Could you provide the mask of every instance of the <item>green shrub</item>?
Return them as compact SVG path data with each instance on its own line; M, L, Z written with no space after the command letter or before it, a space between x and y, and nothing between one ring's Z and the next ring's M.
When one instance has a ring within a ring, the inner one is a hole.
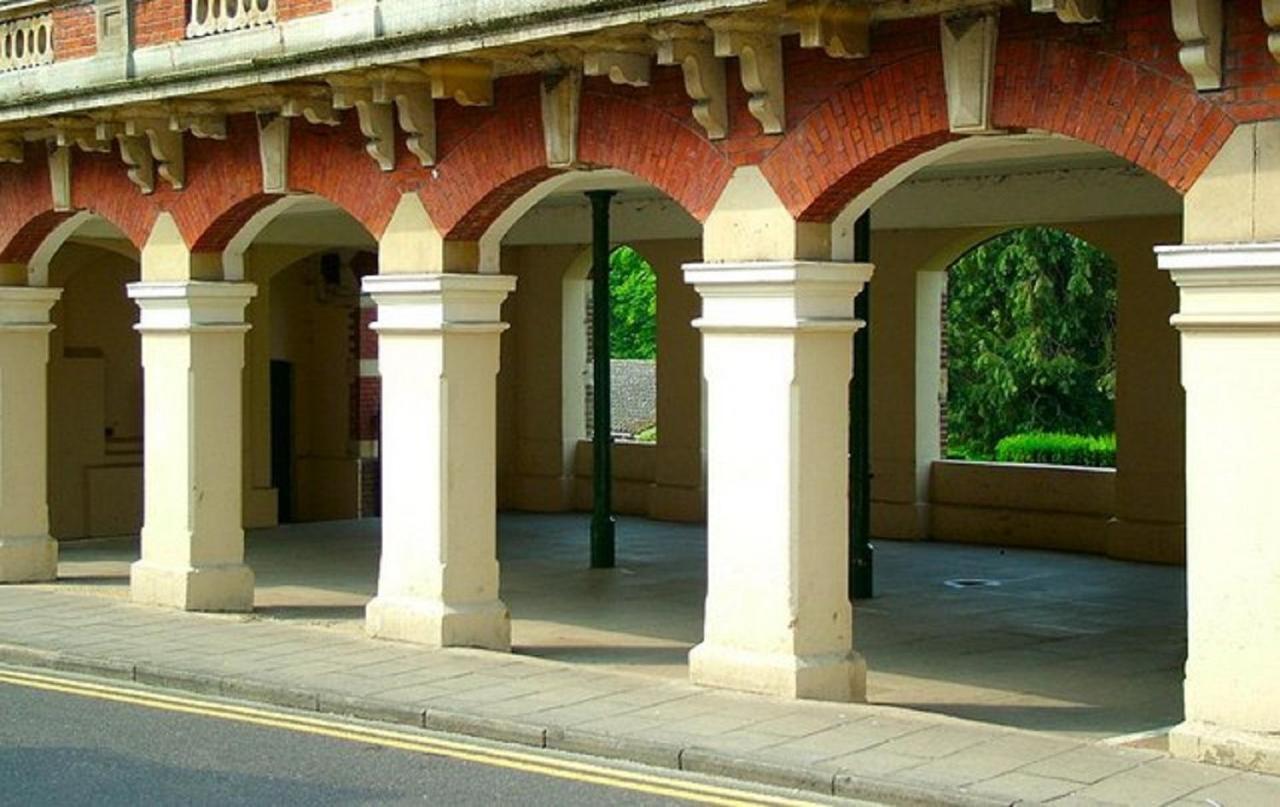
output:
M1033 463L1098 467L1114 467L1116 454L1116 439L1114 434L1099 436L1060 433L1030 432L1008 436L998 442L996 449L996 461L1014 463Z

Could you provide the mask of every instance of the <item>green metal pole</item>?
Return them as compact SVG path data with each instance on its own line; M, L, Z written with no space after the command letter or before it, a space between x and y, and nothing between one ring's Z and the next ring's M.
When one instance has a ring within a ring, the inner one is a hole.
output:
M591 527L591 568L613 568L615 564L615 522L611 503L612 471L611 467L612 433L611 425L610 296L609 280L610 262L610 205L615 191L591 191L586 194L591 201L593 217L592 317L593 375L593 513Z
M851 599L866 599L874 596L874 548L870 539L871 478L870 445L870 347L869 341L870 288L869 283L855 299L855 317L867 324L854 335L854 373L850 397L850 560L849 593ZM854 257L857 262L871 262L871 221L869 209L857 219L854 229Z

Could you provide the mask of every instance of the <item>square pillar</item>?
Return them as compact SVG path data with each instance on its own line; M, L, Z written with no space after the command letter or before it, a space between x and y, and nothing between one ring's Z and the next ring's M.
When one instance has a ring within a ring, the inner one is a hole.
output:
M852 650L852 609L848 596L848 393L852 372L852 336L861 324L853 318L853 300L873 273L867 264L790 261L762 263L691 264L685 267L685 279L696 287L703 300L703 317L694 324L702 331L704 373L707 385L708 466L708 581L704 641L690 653L690 673L695 683L794 698L848 701L865 699L865 664Z
M49 355L50 311L61 295L61 289L22 287L0 287L0 583L46 582L56 578L58 549L50 535L47 496L47 368Z
M136 602L197 611L236 612L253 610L254 574L243 561L242 499L243 495L242 394L245 334L244 310L257 289L249 283L178 281L131 283L128 294L139 304L144 376L144 520L141 557L131 568L131 598Z
M364 288L376 302L379 366L382 383L382 548L377 597L366 607L366 628L369 635L441 647L463 646L510 650L510 616L499 596L499 571L496 549L496 378L500 361L501 303L515 287L515 278L507 275L381 275L364 278Z
M1172 320L1181 334L1181 376L1186 395L1188 650L1185 681L1185 721L1170 734L1171 751L1178 756L1280 774L1280 266L1280 242L1159 248L1159 262L1180 288L1180 311Z

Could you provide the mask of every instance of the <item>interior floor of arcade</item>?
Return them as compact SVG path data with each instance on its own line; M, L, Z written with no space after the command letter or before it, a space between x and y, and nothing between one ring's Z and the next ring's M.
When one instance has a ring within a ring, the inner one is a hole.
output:
M1183 569L1052 552L952 544L876 541L877 596L855 606L855 644L868 660L870 701L1047 732L1101 739L1150 731L1178 723L1182 714L1181 680L1185 649L1185 583ZM608 570L588 570L588 515L503 514L499 520L502 597L512 612L515 651L614 671L686 679L688 650L701 640L706 561L704 527L625 518L618 523L618 567ZM280 619L353 634L363 630L364 606L376 591L380 524L377 519L292 525L249 532L246 558L257 574L256 614L235 619ZM129 565L138 556L136 537L63 543L57 590L126 599Z

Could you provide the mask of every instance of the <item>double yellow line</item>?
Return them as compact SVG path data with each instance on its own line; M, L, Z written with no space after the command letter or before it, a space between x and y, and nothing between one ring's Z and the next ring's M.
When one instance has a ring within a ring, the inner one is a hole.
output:
M0 669L0 683L10 685L273 728L469 762L582 783L637 792L703 804L724 805L769 805L779 807L799 807L812 802L752 793L731 788L590 764L543 754L527 753L423 735L416 733L356 725L328 719L82 681L75 679Z

